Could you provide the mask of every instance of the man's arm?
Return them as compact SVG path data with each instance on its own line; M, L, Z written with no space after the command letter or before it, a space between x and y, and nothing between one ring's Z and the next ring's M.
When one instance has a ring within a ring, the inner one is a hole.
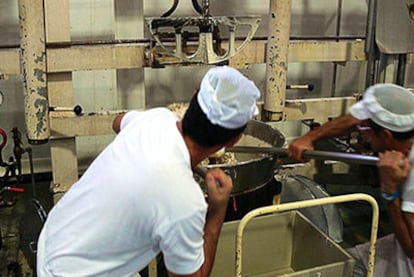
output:
M387 151L379 154L379 162L378 164L381 183L381 191L388 194L392 194L401 190L401 185L407 178L411 169L411 166L408 160L403 153L395 151ZM414 259L414 214L402 211L401 206L401 197L397 197L393 200L388 202L388 206L389 216L393 231L405 253L410 259Z
M124 113L117 115L117 116L113 121L112 126L112 130L113 128L114 132L118 134L120 131L121 123L123 116L124 118L125 113Z
M392 227L394 233L405 253L410 259L414 259L414 241L413 237L414 233L414 213L408 213L401 211L401 200L402 199L398 198L388 203L388 208L390 220Z
M225 216L229 197L232 190L232 179L220 169L216 168L208 171L206 175L205 180L207 186L208 202L209 207L208 210L206 222L204 228L204 263L197 272L189 275L177 275L169 271L168 273L170 277L176 277L180 276L191 277L206 277L210 274L214 261L218 241L221 229Z
M324 138L334 137L346 134L351 129L362 122L351 115L345 115L328 122L323 125L312 130L307 133L303 136L290 143L288 150L288 154L291 159L302 161L305 159L302 156L303 152L307 150L312 150L314 142Z

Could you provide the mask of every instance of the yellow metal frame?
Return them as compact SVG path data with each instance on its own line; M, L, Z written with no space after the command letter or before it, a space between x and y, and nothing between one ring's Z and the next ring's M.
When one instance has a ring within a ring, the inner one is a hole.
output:
M330 197L288 203L263 207L251 211L243 217L239 224L236 237L236 253L235 276L240 277L242 276L242 251L243 233L246 226L249 221L258 216L273 213L286 211L322 205L340 203L354 201L366 201L372 206L372 220L371 227L370 246L367 277L373 277L374 272L375 252L375 246L377 238L379 215L379 208L375 199L369 195L361 193L352 194Z

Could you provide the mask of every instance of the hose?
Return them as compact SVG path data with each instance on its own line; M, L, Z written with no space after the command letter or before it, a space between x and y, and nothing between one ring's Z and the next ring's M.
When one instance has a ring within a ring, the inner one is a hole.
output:
M174 0L172 7L166 12L162 15L160 16L163 17L167 17L171 15L176 9L178 5L179 1L180 0Z

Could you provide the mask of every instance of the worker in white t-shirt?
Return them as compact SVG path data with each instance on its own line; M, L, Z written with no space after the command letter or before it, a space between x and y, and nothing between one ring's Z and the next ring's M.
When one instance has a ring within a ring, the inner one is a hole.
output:
M224 66L211 68L202 80L199 92L193 96L184 118L180 121L174 113L165 108L156 108L144 111L133 111L120 115L114 120L113 128L118 134L112 143L104 149L82 176L52 209L43 228L38 242L37 265L38 276L130 276L146 267L158 254L162 253L169 276L208 276L213 264L217 243L232 188L232 179L219 169L208 170L205 179L207 186L207 203L200 187L193 177L193 170L201 161L223 147L235 144L240 138L247 123L257 111L256 101L261 95L255 84L235 69Z

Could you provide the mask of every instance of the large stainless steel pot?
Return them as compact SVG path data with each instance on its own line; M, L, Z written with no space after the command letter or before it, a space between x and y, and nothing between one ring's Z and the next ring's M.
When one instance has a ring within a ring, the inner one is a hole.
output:
M236 163L232 164L211 164L204 166L208 169L218 167L226 172L233 180L233 187L232 196L241 195L239 194L247 193L262 187L270 181L273 177L276 164L276 156L267 153L235 153ZM282 147L285 143L285 137L281 132L265 123L254 120L249 121L241 139L237 144L237 146L267 146ZM205 184L202 178L197 178L197 180L203 189L205 191Z

